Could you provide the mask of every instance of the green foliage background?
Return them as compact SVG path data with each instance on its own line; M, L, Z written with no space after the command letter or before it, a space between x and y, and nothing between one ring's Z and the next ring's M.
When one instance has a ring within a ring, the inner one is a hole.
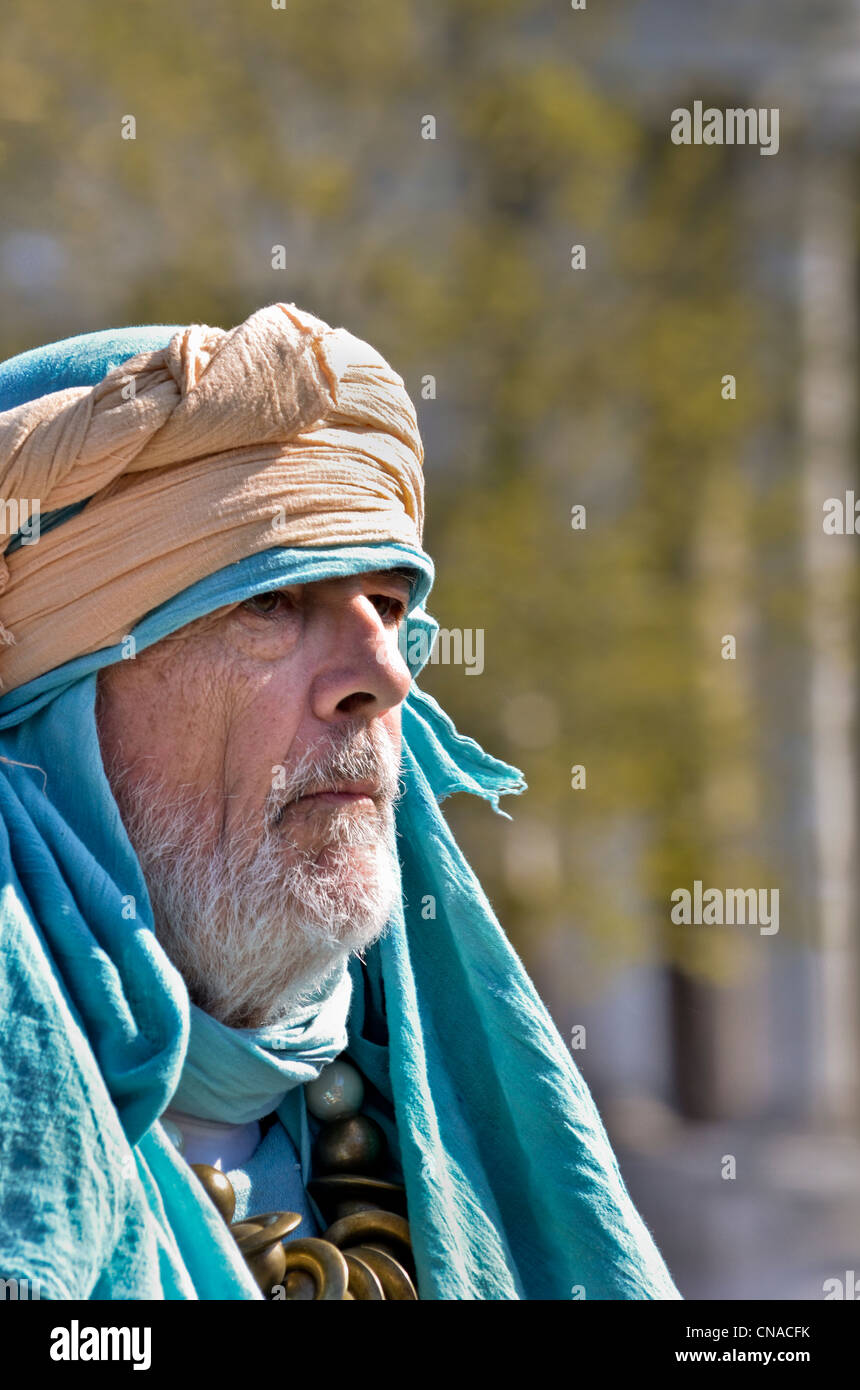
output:
M432 666L421 680L464 730L524 770L530 789L502 823L480 805L454 804L449 814L506 927L541 984L541 943L546 933L579 933L607 971L650 955L709 981L729 981L738 967L733 940L668 930L668 893L679 884L795 884L789 933L806 934L805 872L784 832L784 769L804 688L795 671L805 620L798 566L791 434L793 337L779 294L753 293L749 232L740 213L738 151L710 148L707 160L669 143L667 122L651 128L601 70L601 56L618 35L617 19L515 0L363 0L292 0L282 11L265 4L5 0L0 69L4 356L53 338L129 322L239 322L263 302L291 300L375 343L403 375L417 404L427 450L428 546L439 568L431 609L443 626L485 629L486 670L478 679L456 667ZM738 635L738 661L720 660L721 636ZM570 530L572 504L587 505L587 530ZM570 790L571 765L587 766L587 790ZM587 246L587 270L570 269L572 244ZM737 376L737 400L721 399L723 374ZM270 268L275 244L286 246L287 270ZM420 399L424 375L436 376L436 400ZM420 138L425 115L436 116L436 140ZM135 115L137 139L120 138L125 115Z

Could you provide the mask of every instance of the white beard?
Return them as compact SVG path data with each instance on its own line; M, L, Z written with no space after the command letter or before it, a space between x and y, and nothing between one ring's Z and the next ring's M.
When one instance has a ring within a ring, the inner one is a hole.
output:
M362 951L383 933L401 890L395 836L394 805L398 792L398 765L390 742L367 728L338 738L322 755L310 750L288 774L288 787L270 793L257 827L242 826L211 846L211 829L201 820L205 795L181 799L149 773L137 780L128 769L111 767L107 774L148 887L158 939L185 980L193 1003L231 1027L260 1027L277 1021L305 998L352 953ZM302 796L344 780L375 778L382 786L374 810L292 805ZM298 822L304 831L301 849L294 834Z

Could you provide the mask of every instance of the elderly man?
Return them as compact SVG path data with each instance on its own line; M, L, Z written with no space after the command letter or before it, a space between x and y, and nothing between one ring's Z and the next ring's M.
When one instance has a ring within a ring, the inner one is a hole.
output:
M444 796L466 790L491 801L524 788L519 774L458 734L440 708L414 684L436 625L423 609L434 571L423 547L423 453L414 410L400 378L369 345L289 304L273 304L232 330L155 326L89 335L22 354L0 366L0 465L6 529L0 586L0 772L4 1041L0 1062L0 1274L56 1299L677 1299L677 1290L628 1196L589 1093L438 810Z

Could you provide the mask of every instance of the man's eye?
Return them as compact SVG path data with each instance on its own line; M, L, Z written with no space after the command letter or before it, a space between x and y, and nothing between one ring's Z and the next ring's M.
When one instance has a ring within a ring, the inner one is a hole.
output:
M399 623L406 614L406 604L400 599L388 595L377 594L369 596L379 612L384 621Z
M277 592L267 592L255 596L243 602L242 607L248 611L263 616L273 616L281 606L284 596Z

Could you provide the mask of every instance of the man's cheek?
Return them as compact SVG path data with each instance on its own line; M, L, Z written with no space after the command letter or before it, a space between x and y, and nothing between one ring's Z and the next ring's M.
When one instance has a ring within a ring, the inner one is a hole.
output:
M295 730L292 723L285 721L276 709L256 703L237 710L230 722L223 761L226 772L227 793L235 801L235 809L245 815L264 814L267 803L274 793L283 792L288 784Z
M198 750L206 750L213 765L225 763L231 745L241 741L249 723L250 712L259 693L259 680L244 669L243 663L233 660L230 654L206 644L203 649L190 652L184 662L179 681L179 702L184 712L187 737Z

